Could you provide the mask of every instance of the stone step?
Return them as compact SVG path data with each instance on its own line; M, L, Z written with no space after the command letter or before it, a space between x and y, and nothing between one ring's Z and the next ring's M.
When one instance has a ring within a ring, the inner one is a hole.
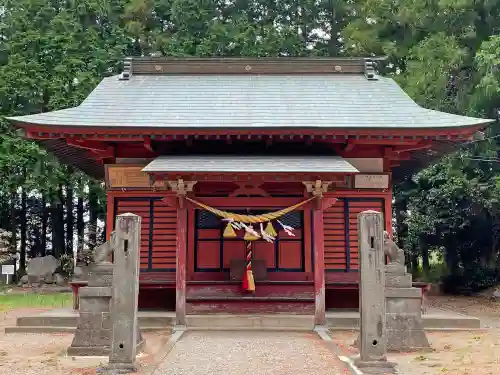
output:
M312 315L271 314L261 315L245 315L223 314L209 314L205 315L189 315L185 318L188 329L193 330L275 330L298 331L311 331L314 326L314 316Z
M436 312L424 315L423 316L423 326L426 331L442 331L465 330L473 330L481 328L481 323L479 318L463 315L447 313ZM327 325L331 331L340 330L359 330L359 322L360 320L358 312L327 312Z
M19 317L16 322L16 327L76 327L77 323L78 315L76 312L65 311L63 312L58 312L42 314L30 316ZM166 313L158 312L160 313L145 311L139 311L139 323L141 327L170 327L174 325L175 321L175 313Z
M37 333L41 334L46 333L75 333L77 327L52 326L7 326L4 330L5 334L18 333ZM173 324L170 326L158 326L150 325L152 326L141 327L141 331L146 332L156 332L164 330L172 330Z

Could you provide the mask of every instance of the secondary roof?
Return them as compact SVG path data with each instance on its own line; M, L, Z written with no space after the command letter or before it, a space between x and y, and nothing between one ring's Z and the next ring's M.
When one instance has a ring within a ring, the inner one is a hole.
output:
M157 158L148 164L142 171L147 173L164 172L213 172L217 173L236 172L273 173L315 172L318 173L355 173L359 172L355 167L341 157L337 156L279 156L275 155L271 156L257 155L252 156L230 155L165 155Z

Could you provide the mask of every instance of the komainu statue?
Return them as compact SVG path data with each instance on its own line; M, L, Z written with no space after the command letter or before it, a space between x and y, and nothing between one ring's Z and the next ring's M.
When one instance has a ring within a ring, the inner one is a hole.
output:
M113 231L110 236L110 240L105 242L99 246L95 248L93 252L93 256L94 264L105 264L110 263L110 258L113 252L115 239L115 232Z
M389 236L388 232L384 230L384 251L385 255L389 258L388 264L392 264L404 267L405 265L405 258L404 251L399 248Z

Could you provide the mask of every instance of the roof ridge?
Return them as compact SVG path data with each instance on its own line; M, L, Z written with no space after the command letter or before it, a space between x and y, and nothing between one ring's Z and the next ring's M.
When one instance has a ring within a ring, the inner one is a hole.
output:
M246 75L265 74L294 74L298 75L317 74L363 74L370 80L376 79L376 62L386 59L381 57L272 57L212 58L201 58L189 57L185 58L165 57L127 57L124 61L124 68L119 77L120 80L129 80L132 74L147 75L202 75L225 74L242 74Z

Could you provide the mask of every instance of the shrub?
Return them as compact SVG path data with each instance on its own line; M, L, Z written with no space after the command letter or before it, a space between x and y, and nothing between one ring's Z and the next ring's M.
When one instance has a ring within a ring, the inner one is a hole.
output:
M443 278L443 287L445 293L456 294L471 294L476 293L493 286L497 284L498 280L498 275L495 269L483 266L479 264L473 264L466 268L462 269L460 273L449 275Z

